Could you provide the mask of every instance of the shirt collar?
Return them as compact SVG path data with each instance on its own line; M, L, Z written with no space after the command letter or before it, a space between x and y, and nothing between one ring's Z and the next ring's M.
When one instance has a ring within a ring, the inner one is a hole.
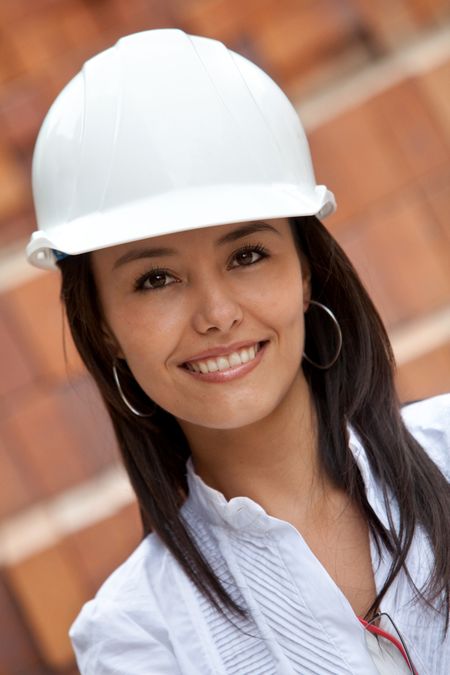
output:
M189 491L189 495L185 507L190 509L196 516L204 519L214 525L224 526L235 530L258 531L266 532L274 519L269 516L262 506L247 496L237 496L227 501L222 492L207 485L195 471L191 456L186 463L186 472ZM361 473L369 503L385 526L389 524L383 507L381 491L377 487L366 453L360 440L355 431L349 425L349 446Z

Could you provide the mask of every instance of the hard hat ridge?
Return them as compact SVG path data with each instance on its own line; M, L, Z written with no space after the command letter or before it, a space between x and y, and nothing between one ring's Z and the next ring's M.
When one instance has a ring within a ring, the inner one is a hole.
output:
M33 192L39 229L32 236L26 252L31 264L50 269L63 254L75 254L149 237L206 226L260 219L315 214L323 217L336 208L333 195L325 187L316 185L308 144L298 116L285 94L263 70L214 39L189 35L178 29L158 29L125 36L110 48L88 60L55 100L40 130L33 158Z

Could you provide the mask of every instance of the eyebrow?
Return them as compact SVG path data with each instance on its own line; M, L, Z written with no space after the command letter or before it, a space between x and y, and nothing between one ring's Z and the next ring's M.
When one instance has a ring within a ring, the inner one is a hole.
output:
M256 222L245 224L237 228L218 238L215 242L216 246L222 246L259 231L269 231L281 236L280 232L271 225L267 223L258 221ZM180 252L175 249L166 247L157 247L147 248L132 249L117 259L113 266L113 270L129 262L145 258L150 258L176 255Z

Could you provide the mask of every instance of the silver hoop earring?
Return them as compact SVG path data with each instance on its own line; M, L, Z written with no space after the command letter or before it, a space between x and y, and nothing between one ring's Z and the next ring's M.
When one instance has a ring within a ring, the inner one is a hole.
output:
M340 354L342 346L343 339L342 338L342 332L338 321L332 311L328 307L317 301L310 300L310 304L316 305L325 311L329 315L333 322L335 326L337 333L337 348L336 353L333 358L328 364L322 365L315 362L308 357L304 351L302 356L312 365L319 369L325 370L330 368L337 360Z
M129 410L135 415L141 417L150 417L154 414L154 410L150 413L146 414L140 412L132 406L126 398L121 387L116 366L116 362L114 360L112 367L114 379L121 398L124 403Z

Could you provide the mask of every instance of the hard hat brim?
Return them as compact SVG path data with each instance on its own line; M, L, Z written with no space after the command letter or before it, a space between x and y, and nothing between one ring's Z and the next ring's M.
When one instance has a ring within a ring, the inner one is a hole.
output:
M97 211L70 221L51 229L51 233L40 230L34 232L26 250L27 259L32 265L44 269L55 269L56 259L52 249L72 255L157 236L200 228L239 222L285 217L315 215L322 219L336 210L334 195L323 185L317 186L306 195L304 187L295 185L227 185L192 188L141 200L103 211Z

